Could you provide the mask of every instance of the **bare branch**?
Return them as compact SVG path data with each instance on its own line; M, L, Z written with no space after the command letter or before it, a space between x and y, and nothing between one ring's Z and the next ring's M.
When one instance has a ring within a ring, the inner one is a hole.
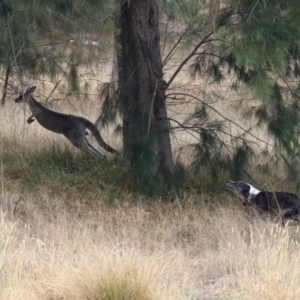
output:
M61 81L62 80L59 80L54 87L48 97L47 97L45 101L47 102L55 90L58 86Z
M7 89L9 78L10 73L11 69L9 65L6 69L6 73L4 82L3 91L1 103L1 105L2 107L5 103L5 101L7 93Z
M205 128L198 125L193 125L191 126L185 125L176 120L172 118L168 117L167 119L177 124L179 126L175 126L168 128L171 130L182 129L186 131L189 131L189 133L193 132L199 134L199 129L204 130L207 132L215 132L217 131L225 135L230 137L232 141L232 139L236 139L244 141L247 141L248 145L250 143L255 145L260 148L258 144L256 142L248 140L245 139L244 134L246 134L249 132L246 132L243 134L234 135L223 130L219 128ZM219 142L227 147L229 147L233 149L237 149L233 145L229 145L218 137L218 135L215 135L215 138L217 138ZM200 141L200 138L199 138L194 135L193 136L196 140Z
M18 66L15 50L13 39L13 38L10 25L9 15L6 11L5 16L5 21L7 29L8 30L12 53L13 57L13 61L16 69L19 81L22 87L22 85L21 75ZM23 86L22 89L23 91Z
M41 54L40 54L35 57L27 61L18 63L18 66L27 64L41 57L43 55Z
M265 144L274 148L275 148L275 146L263 140L249 132L250 131L246 129L241 126L235 122L228 118L222 114L217 110L213 107L205 102L199 98L189 94L183 93L172 93L167 95L179 95L183 96L190 97L202 103L208 107L220 116L225 120L233 124L242 130L246 133L254 138L259 141Z
M162 65L165 66L166 64L169 60L175 50L180 43L183 37L183 35L181 35L177 42L174 45L170 51L165 58Z
M213 33L211 32L205 36L194 48L192 52L188 55L178 67L169 80L166 85L166 87L167 89L174 80L178 74L185 65L195 54L200 47L205 43L209 41L208 39Z
M150 134L151 120L153 112L154 99L155 99L157 88L157 83L158 79L157 81L156 79L155 86L152 99L151 102L150 110L149 114L148 123L148 134Z

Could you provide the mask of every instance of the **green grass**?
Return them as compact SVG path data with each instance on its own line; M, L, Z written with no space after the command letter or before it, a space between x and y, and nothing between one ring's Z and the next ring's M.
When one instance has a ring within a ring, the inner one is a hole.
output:
M125 168L121 157L115 156L111 158L96 158L84 153L78 152L75 154L67 149L63 149L53 146L52 147L36 151L27 151L22 155L16 155L15 153L3 152L0 158L3 166L3 176L8 186L5 188L9 190L9 181L14 189L18 186L22 193L31 194L47 193L48 195L67 198L79 196L86 201L92 201L101 197L106 194L108 202L113 202L117 199L121 199L126 194L139 194L133 190L133 186L129 172ZM196 174L188 172L181 167L177 171L179 175L178 177L182 182L175 186L179 187L177 190L165 191L159 199L166 201L173 201L180 197L185 193L202 194L204 193L211 196L224 192L226 179L224 173L217 181L204 173L200 174ZM144 197L145 201L154 201L149 198Z
M130 182L124 171L120 158L116 157L109 159L95 158L83 153L74 154L67 150L62 150L56 147L53 147L49 149L31 153L27 152L22 156L11 155L7 153L2 157L3 173L4 178L15 182L20 187L22 192L29 193L36 193L40 190L54 196L78 194L87 200L91 200L98 197L104 192L108 194L110 199L119 197L124 191L126 187L130 186Z

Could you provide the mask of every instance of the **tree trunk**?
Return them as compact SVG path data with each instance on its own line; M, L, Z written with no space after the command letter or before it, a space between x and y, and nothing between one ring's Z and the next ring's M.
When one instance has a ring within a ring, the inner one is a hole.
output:
M157 4L155 0L128 0L121 6L120 24L121 32L119 39L121 46L121 68L119 74L119 85L123 114L123 128L124 162L131 170L138 188L149 194L154 194L156 189L171 184L174 173L174 167L169 132L169 128L165 98L166 85L163 76L160 49L160 40L158 23L159 15Z

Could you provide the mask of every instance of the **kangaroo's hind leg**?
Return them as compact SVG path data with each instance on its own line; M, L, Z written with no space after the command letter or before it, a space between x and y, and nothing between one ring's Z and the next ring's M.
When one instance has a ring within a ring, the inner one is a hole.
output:
M102 157L105 156L92 147L90 147L90 145L87 140L85 136L85 132L77 131L78 130L73 130L71 131L66 133L65 135L66 137L72 144L73 145L82 151L90 154L97 157L102 156Z
M90 151L94 152L97 156L105 157L105 155L98 151L89 141L85 136L85 141L87 145L87 147L88 147Z

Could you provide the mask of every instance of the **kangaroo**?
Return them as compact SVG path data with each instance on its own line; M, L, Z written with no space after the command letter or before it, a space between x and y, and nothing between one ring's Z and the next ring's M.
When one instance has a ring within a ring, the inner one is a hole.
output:
M109 152L114 153L118 152L105 143L100 134L96 126L91 122L85 118L73 115L60 113L48 109L34 99L32 95L36 88L36 85L27 90L24 94L21 94L18 98L14 99L17 104L23 102L28 104L32 114L27 120L27 123L30 124L36 119L40 125L49 130L64 135L73 145L81 150L90 154L94 156L100 156L104 157L105 155L101 153L95 148L91 145L86 136L88 135L86 128L93 134L99 145Z

